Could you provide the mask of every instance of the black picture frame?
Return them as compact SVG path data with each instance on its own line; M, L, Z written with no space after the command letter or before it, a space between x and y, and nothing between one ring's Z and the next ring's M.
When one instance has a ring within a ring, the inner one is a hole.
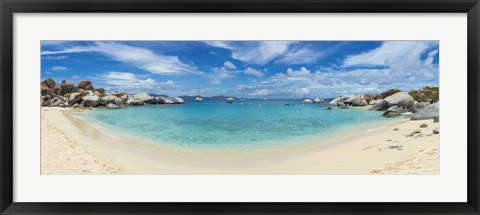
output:
M478 0L338 0L232 0L228 1L216 0L83 0L0 0L1 20L1 79L0 160L0 214L193 214L360 214L388 213L403 214L480 214L479 203L479 133L479 78L479 40L480 6ZM425 13L468 13L468 155L468 192L467 203L361 203L253 203L134 203L39 203L13 202L13 123L13 114L15 110L13 103L13 13L101 13L107 13L175 13L201 13L205 12L214 13L222 12L237 13L257 12L274 13L282 12L291 13Z

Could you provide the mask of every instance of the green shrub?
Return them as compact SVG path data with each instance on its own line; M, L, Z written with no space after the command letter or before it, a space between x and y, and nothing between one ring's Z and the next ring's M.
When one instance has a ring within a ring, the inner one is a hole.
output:
M416 92L412 92L411 91L410 96L412 96L413 99L418 101L418 93Z

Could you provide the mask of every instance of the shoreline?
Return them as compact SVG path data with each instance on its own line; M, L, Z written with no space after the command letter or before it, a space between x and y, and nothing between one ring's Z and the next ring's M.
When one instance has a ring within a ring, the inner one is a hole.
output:
M193 153L134 140L125 136L113 134L105 129L91 126L86 122L71 116L76 110L49 107L41 109L42 121L42 159L41 174L48 174L367 174L371 173L380 174L439 174L439 134L432 134L432 129L440 126L431 120L389 122L388 124L358 131L325 140L319 140L314 143L302 144L296 147L287 147L281 150L270 150L253 153L243 153L237 154L220 152L207 154L201 153ZM425 136L416 138L404 136L416 129L424 122L429 126L425 130ZM393 131L396 127L400 131ZM357 162L361 159L362 163Z
M213 156L224 155L240 157L244 155L252 155L259 154L263 155L271 153L291 152L293 150L304 148L308 148L319 144L324 145L328 145L338 139L344 139L359 132L356 126L361 126L362 129L366 131L379 129L389 125L396 124L410 120L406 118L399 118L391 119L388 121L366 122L354 125L345 126L330 134L318 136L318 134L313 134L295 137L289 137L284 139L260 141L256 142L258 146L251 146L251 144L244 146L231 147L227 149L203 148L189 148L182 146L175 146L174 143L160 142L132 134L123 134L128 132L121 129L87 117L83 116L85 113L83 110L61 109L66 117L71 121L76 121L76 123L89 124L95 129L107 135L115 138L119 138L140 144L147 144L154 147L159 147L171 151L175 151L178 153L196 154ZM275 141L287 142L290 141L296 141L300 143L288 144L283 144L272 146L264 143L276 142ZM353 109L368 110L368 105L367 108L361 107L353 107ZM105 111L103 110L94 110L97 111Z

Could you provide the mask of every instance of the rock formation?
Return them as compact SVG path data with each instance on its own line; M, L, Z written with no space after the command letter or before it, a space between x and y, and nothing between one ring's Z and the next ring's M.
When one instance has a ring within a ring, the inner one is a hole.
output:
M143 92L132 95L125 92L118 92L106 93L104 88L94 88L92 82L88 80L83 80L76 86L72 83L63 80L59 86L53 79L49 78L41 82L40 86L41 102L41 106L58 107L89 108L102 107L109 109L117 109L129 105L135 106L149 104L183 104L184 100L177 97L155 97Z

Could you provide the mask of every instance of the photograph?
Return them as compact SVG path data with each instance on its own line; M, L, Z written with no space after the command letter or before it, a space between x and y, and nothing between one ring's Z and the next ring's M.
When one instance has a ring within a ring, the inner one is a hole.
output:
M439 40L330 41L252 40L200 40L196 41L138 40L41 40L40 45L40 121L40 174L45 175L298 175L368 175L385 174L408 175L440 175L439 58Z

